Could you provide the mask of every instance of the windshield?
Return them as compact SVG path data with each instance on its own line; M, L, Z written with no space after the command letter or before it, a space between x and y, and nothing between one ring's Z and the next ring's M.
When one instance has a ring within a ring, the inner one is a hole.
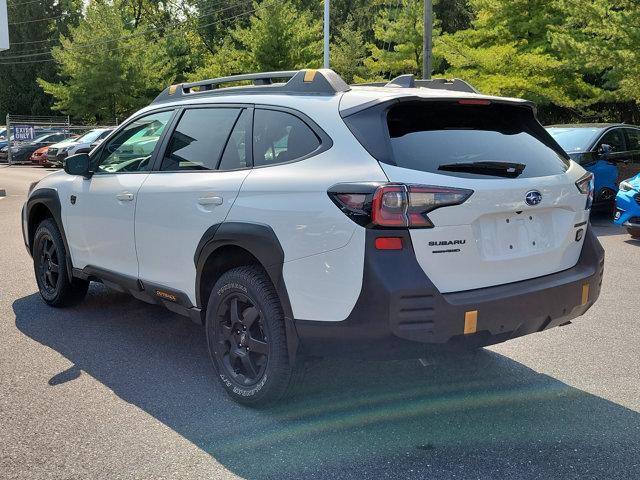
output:
M427 172L463 177L484 178L491 177L514 178L527 178L554 175L564 173L568 166L567 161L550 146L550 140L540 125L535 122L529 109L497 104L471 107L447 102L409 102L395 107L389 111L387 119L394 161L400 167Z
M562 147L567 153L587 152L594 138L602 129L596 128L582 128L560 127L551 127L547 129L550 134Z
M51 134L46 134L35 138L33 141L34 143L38 143L48 141L48 139L53 135Z
M80 143L92 143L105 131L103 130L91 130L80 137L73 141Z

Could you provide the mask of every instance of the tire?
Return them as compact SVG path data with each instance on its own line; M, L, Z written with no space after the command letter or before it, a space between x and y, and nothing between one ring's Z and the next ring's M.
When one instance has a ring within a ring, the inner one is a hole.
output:
M60 231L54 220L45 218L39 225L34 236L33 253L34 271L41 297L49 305L55 307L65 307L74 305L83 300L88 290L89 282L74 278L70 283L67 269L66 252Z
M629 234L633 239L640 240L640 229L636 228L627 228L627 230Z
M291 395L302 378L304 368L299 365L291 364L288 353L283 312L279 298L271 281L261 266L246 266L236 268L224 273L214 285L208 302L206 318L206 333L211 361L226 392L238 403L256 407L267 406Z

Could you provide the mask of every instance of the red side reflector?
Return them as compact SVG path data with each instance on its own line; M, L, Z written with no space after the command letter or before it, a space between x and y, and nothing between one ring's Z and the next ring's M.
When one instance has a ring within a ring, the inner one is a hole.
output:
M379 237L375 239L375 248L379 250L402 250L402 239L397 237Z
M489 100L477 99L462 99L457 102L461 105L482 105L484 106L491 105L491 101Z

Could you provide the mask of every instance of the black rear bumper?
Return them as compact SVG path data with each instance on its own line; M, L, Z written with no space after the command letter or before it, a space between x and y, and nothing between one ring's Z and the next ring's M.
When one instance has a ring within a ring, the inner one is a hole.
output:
M470 348L490 345L564 324L586 312L599 297L604 267L604 250L589 227L578 263L571 269L542 277L510 284L442 295L429 279L417 262L408 231L393 235L402 236L405 249L397 251L375 251L374 243L377 236L388 236L389 231L367 230L363 288L352 312L346 320L339 322L327 322L296 320L295 325L303 352L313 355L344 354L366 357L394 358L419 356L433 350L461 347Z

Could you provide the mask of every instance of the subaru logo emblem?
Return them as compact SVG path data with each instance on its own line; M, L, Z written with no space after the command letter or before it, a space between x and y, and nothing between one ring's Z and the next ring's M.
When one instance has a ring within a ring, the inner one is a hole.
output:
M533 190L526 193L525 199L526 203L531 206L535 206L541 203L542 199L542 195L539 191Z

